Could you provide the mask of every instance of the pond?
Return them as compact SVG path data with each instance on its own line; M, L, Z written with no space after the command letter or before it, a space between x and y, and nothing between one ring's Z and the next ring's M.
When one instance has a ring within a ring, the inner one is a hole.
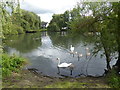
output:
M89 76L87 75L94 76L101 76L104 74L104 70L106 67L106 63L105 56L101 57L101 55L103 52L104 51L100 51L95 55L97 56L92 55L92 51L94 48L94 40L97 39L92 36L71 35L70 35L66 32L53 32L49 33L45 32L40 32L42 33L34 33L17 35L7 36L9 38L6 40L5 47L5 51L10 55L14 54L28 58L28 60L29 64L24 67L27 68L34 68L38 70L37 72L47 76L58 77L68 76L72 77ZM74 67L72 71L72 75L69 67L67 68L60 68L60 73L58 73L58 67L57 69L58 62L57 58L60 58L62 64L64 62L68 63L72 63L74 66ZM75 52L79 52L77 53L84 55L78 59L78 55L76 54L75 53L74 58L72 54L70 54L70 45L73 45L75 48ZM86 47L90 49L89 50L90 55L86 57L87 52Z

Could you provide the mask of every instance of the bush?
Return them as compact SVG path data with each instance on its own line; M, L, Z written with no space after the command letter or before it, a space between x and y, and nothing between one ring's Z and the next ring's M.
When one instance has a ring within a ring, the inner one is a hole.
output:
M113 88L120 88L120 77L116 74L115 70L112 70L107 76L107 80L109 85Z
M3 54L2 57L2 75L3 77L10 76L12 72L18 72L22 67L25 63L25 60L23 58L15 56L16 55L10 56L6 55L8 54Z

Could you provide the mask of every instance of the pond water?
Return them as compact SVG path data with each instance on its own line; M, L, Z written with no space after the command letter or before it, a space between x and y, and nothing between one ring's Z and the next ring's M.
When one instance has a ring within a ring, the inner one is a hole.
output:
M9 54L11 55L14 54L28 58L28 62L30 62L29 64L24 67L27 68L34 68L38 69L37 73L41 73L44 75L56 77L68 76L73 77L78 77L82 75L100 76L104 74L104 70L106 67L106 61L104 55L102 58L101 55L104 52L100 50L96 56L92 55L91 49L92 51L94 47L94 43L93 45L95 39L93 36L87 37L89 36L73 35L68 35L67 32L60 32L52 33L54 32L49 33L45 32L40 32L42 33L34 33L17 35L7 36L8 38L6 41L5 47L5 51ZM70 75L70 68L60 68L60 72L58 75L58 67L57 69L58 62L56 59L56 58L60 58L62 64L64 62L68 63L72 63L74 66L72 73L72 75ZM75 48L75 52L79 52L77 53L82 54L84 55L78 59L78 55L74 55L74 57L69 53L70 51L70 45L73 45ZM89 49L90 55L86 57L86 47L90 48Z

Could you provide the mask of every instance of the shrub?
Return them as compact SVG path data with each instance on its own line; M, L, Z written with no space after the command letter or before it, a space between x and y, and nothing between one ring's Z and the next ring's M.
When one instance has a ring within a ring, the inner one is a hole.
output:
M12 72L18 72L22 67L25 63L25 59L24 59L20 57L14 56L16 55L10 56L6 55L8 54L3 54L2 57L2 75L3 77L10 76Z
M116 74L115 70L112 70L107 76L107 80L109 85L113 88L120 88L120 77Z

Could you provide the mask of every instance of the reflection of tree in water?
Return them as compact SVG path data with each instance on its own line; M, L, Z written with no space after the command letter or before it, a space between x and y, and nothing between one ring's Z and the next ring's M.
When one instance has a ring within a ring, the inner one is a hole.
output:
M60 46L68 49L70 46L71 45L75 46L76 45L82 43L86 44L84 45L89 44L94 44L92 43L96 41L96 38L93 36L85 36L77 34L70 34L68 33L64 35L61 35L61 32L50 32L48 33L52 41L53 45Z
M50 38L52 41L53 45L58 46L65 47L63 48L68 48L69 42L68 38L69 39L67 36L61 36L61 33L59 32L50 32L48 33L50 37Z
M33 34L25 34L17 35L7 36L7 40L5 42L6 45L10 47L14 48L19 51L23 53L25 53L29 52L34 49L35 49L39 46L41 45L41 40L40 33L35 33Z

